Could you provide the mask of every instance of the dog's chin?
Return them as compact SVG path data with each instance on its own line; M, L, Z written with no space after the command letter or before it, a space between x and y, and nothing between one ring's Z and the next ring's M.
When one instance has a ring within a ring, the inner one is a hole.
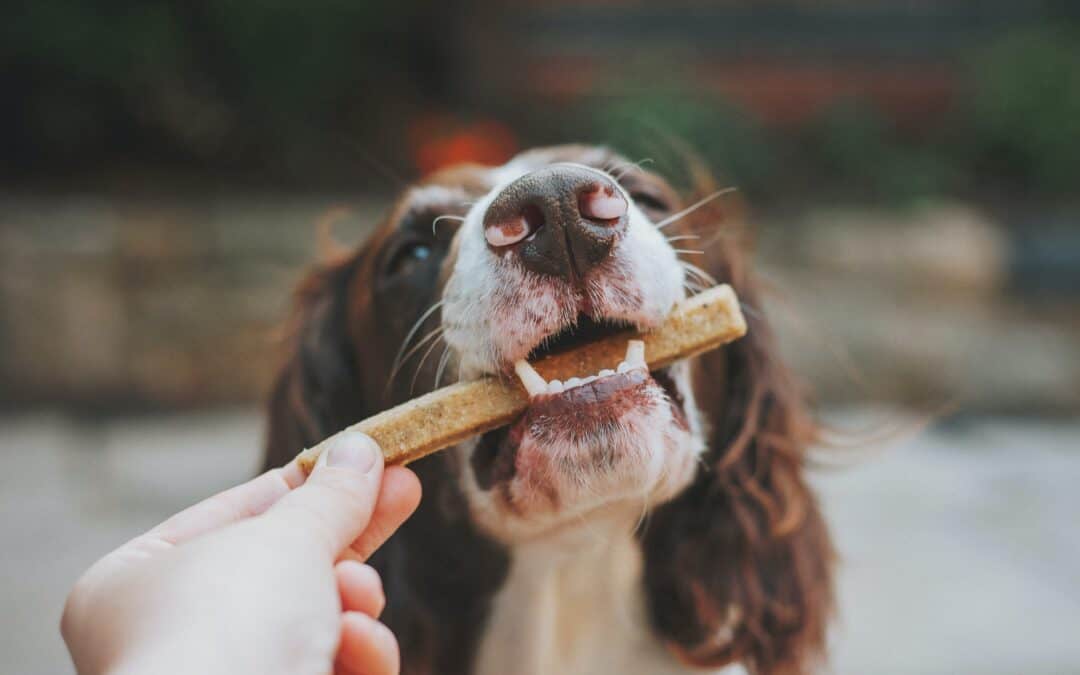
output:
M517 541L584 524L595 511L624 512L637 518L649 508L674 496L691 480L701 448L671 371L650 372L641 369L618 373L559 393L535 397L527 411L511 425L483 435L476 443L469 456L471 482L467 489L474 514L484 528L504 541Z

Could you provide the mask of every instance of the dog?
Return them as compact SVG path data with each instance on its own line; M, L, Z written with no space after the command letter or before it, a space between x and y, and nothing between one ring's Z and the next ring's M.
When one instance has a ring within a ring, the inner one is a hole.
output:
M832 547L817 504L803 477L806 449L818 433L800 392L777 354L739 238L731 236L712 181L692 162L693 187L680 193L664 178L603 147L566 145L523 152L501 167L463 165L439 171L406 190L365 244L314 267L298 287L285 359L269 397L267 467L282 465L302 449L368 416L444 384L486 376L514 377L513 365L630 326L645 330L658 324L676 301L716 282L732 284L748 312L748 335L719 350L650 373L641 362L563 382L543 383L518 421L413 463L425 493L418 511L369 561L383 577L388 603L382 618L400 640L403 673L408 675L747 672L754 675L805 674L821 663L832 602Z

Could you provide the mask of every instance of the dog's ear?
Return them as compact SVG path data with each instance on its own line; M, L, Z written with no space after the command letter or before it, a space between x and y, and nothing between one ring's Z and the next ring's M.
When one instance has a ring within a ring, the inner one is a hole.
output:
M277 373L269 400L268 428L264 469L280 466L288 462L299 452L364 417L367 411L363 396L354 347L351 343L348 328L350 285L363 254L355 253L322 263L307 274L295 291L293 313L286 327L284 360Z
M680 658L698 667L716 667L740 660L753 675L801 674L810 671L824 649L826 626L832 604L831 563L833 552L819 509L803 478L806 447L816 438L816 427L805 409L801 394L781 361L758 301L757 286L746 270L738 241L726 236L708 241L724 217L718 208L703 209L691 218L709 229L688 222L679 229L699 232L707 250L704 266L718 281L733 284L749 320L747 336L698 360L694 366L693 384L698 405L707 422L708 445L694 481L683 493L655 510L642 533L647 601L654 628Z

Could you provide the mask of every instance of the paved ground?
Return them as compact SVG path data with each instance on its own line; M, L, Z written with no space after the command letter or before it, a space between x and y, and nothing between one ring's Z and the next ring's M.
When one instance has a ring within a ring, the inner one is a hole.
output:
M815 476L842 553L841 620L835 633L833 672L854 675L979 673L985 675L1080 673L1080 534L1076 531L1080 506L1080 421L1048 423L997 420L930 431L862 459L855 467L818 471ZM71 672L55 628L66 589L81 570L103 552L180 507L247 476L256 464L260 431L258 415L245 412L88 423L48 415L0 419L0 462L9 469L0 479L0 673L33 675Z

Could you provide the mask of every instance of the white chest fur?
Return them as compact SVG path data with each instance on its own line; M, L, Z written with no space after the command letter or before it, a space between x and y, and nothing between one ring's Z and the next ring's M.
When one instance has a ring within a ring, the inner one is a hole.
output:
M624 513L606 518L589 517L588 522L514 548L510 575L497 596L479 652L475 672L479 675L547 675L555 672L565 675L619 673L626 675L658 675L697 672L677 662L651 633L646 615L641 580L641 551L632 534L635 518ZM723 669L723 673L738 673L742 670Z

